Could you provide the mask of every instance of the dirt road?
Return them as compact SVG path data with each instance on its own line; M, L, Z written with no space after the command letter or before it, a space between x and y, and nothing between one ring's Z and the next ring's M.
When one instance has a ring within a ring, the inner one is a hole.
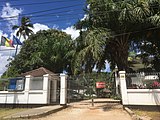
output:
M131 118L126 111L123 110L121 105L117 103L95 103L93 108L92 106L91 108L91 103L87 101L82 101L84 102L71 103L69 107L63 110L56 113L54 113L48 116L41 118L37 119L40 120L131 120Z

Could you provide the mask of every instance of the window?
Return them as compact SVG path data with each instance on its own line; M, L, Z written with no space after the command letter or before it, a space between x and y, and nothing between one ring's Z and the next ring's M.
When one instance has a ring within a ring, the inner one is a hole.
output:
M35 77L31 79L30 84L30 90L43 90L43 77Z

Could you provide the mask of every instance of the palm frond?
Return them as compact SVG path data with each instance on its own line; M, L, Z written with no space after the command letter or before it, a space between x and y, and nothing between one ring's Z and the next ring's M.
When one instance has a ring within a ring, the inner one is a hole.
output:
M19 36L20 31L17 31L16 36Z
M30 23L25 26L29 27L34 28L32 23Z
M21 23L22 25L26 25L27 23L31 22L29 18L29 17L24 16L24 17L21 18Z
M16 25L15 24L12 28L12 30L18 29L20 26Z
M160 26L160 14L158 15L159 14L155 14L155 15L150 17L149 20L154 26Z

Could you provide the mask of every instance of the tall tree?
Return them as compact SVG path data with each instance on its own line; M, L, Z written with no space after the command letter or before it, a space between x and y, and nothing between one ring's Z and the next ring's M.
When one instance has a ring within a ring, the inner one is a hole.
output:
M64 71L63 70L67 71L69 73L71 72L70 67L70 58L67 58L66 55L71 48L71 37L65 33L61 31L57 30L50 29L46 31L45 30L37 32L37 33L30 36L24 43L22 47L20 52L10 64L10 66L8 70L8 76L12 77L17 75L31 70L36 69L40 67L44 67L56 73L60 73Z
M29 35L34 33L33 32L30 28L33 28L33 24L31 22L29 17L24 16L24 17L21 18L21 23L18 27L18 25L14 25L12 28L13 30L18 29L17 33L16 34L17 37L18 35L20 40L22 35L24 38L25 40L27 35L28 37ZM16 57L18 46L18 45L17 43L15 55Z
M148 29L153 28L152 32L158 29L157 27L160 25L160 14L159 9L160 1L158 0L131 0L133 1L122 0L116 1L118 0L86 0L89 5L89 6L87 14L88 14L87 20L90 22L90 26L88 28L88 33L85 38L85 42L88 43L82 50L80 53L83 53L83 56L87 54L89 50L93 53L88 55L93 55L93 58L97 60L101 60L101 58L105 59L108 58L112 61L112 63L117 65L119 70L128 70L128 57L129 49L131 44L134 40L138 40L138 43L142 40L146 39L146 34L148 33Z

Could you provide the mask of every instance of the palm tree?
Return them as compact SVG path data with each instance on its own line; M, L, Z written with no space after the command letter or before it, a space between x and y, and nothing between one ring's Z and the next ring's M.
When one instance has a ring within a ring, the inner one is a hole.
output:
M30 20L29 17L24 16L24 17L21 18L21 25L17 26L19 25L14 25L12 28L13 30L18 29L17 33L16 34L17 37L18 35L20 40L21 36L23 36L25 40L27 35L28 36L31 34L33 34L33 31L29 28L33 28L33 25ZM17 43L15 55L16 57L18 46L18 45Z
M120 1L110 0L87 0L88 4L90 4L90 6L87 12L90 25L88 29L88 33L85 39L85 43L86 43L85 47L81 50L80 54L84 59L86 55L88 58L90 54L91 56L92 54L92 58L97 61L97 60L101 60L102 56L108 56L109 56L113 63L117 65L119 70L127 70L128 68L128 56L129 50L131 43L135 40L139 40L138 42L143 39L144 39L145 34L149 31L144 31L147 29L153 27L158 27L159 25L160 18L159 14L158 7L160 4L159 0L153 0L155 1L147 0Z

